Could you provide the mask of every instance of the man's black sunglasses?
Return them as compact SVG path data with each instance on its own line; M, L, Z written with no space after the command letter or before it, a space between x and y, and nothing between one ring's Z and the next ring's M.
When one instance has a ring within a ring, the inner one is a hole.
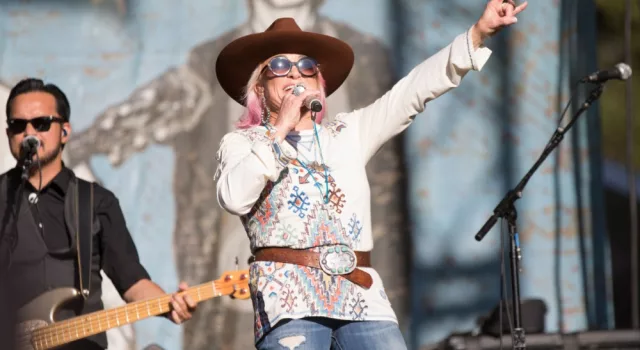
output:
M52 116L43 116L30 119L22 119L12 118L7 121L9 132L16 134L24 132L29 122L37 132L45 132L49 130L53 122L57 122L62 123L66 122L63 118Z

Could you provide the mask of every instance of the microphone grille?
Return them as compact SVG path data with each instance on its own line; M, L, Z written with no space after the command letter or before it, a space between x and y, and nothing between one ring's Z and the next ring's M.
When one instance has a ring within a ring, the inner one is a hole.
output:
M624 80L628 79L632 74L632 70L630 66L625 63L618 63L616 66L621 75L621 79Z
M39 147L40 145L40 140L36 137L32 135L28 135L30 136L27 136L23 139L22 144L25 146L32 146Z

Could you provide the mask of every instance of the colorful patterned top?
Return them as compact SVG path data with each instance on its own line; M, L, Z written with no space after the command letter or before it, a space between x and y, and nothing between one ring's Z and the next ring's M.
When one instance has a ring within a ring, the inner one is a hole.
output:
M219 166L216 172L218 199L222 207L241 218L250 240L252 252L261 247L281 246L300 249L342 244L359 251L370 251L373 247L370 212L370 190L364 166L383 144L409 126L414 116L423 111L425 103L457 86L468 71L481 69L492 53L487 47L473 51L468 31L456 37L452 43L416 67L386 94L369 106L347 113L338 114L332 121L318 127L319 144L314 137L314 130L292 132L286 140L297 149L298 158L285 166L276 160L266 128L262 126L233 131L224 137L217 155ZM371 268L362 268L373 276L373 284L370 289L365 289L339 276L325 274L322 270L283 263L255 262L250 265L250 286L255 315L255 343L282 319L311 316L350 320L384 320L397 322L379 275ZM329 194L328 204L324 202L325 176L321 158L327 167Z

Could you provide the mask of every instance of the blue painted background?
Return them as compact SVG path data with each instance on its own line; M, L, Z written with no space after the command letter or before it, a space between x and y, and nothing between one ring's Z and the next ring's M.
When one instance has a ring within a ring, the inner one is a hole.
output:
M595 70L595 8L591 2L560 1L531 2L517 25L495 37L488 44L495 53L482 72L469 75L459 89L429 104L425 112L409 130L406 142L414 247L412 340L414 344L433 343L445 337L453 330L473 330L477 318L496 306L500 288L500 224L496 224L482 242L476 242L474 236L509 189L515 186L538 158L558 123L558 117L570 97L575 79ZM602 210L599 161L591 158L598 150L597 111L596 106L582 116L574 129L531 179L516 206L523 253L521 273L521 298L540 298L547 304L546 330L552 332L611 326L611 288L606 279L609 274ZM484 2L454 1L445 2L404 2L408 20L404 29L410 33L400 51L403 73L448 43L451 37L466 29L481 11ZM505 224L503 234L506 252L509 248ZM585 99L582 93L577 96L576 104Z
M567 100L572 76L595 70L595 62L584 58L578 62L575 47L593 51L593 47L584 44L594 32L595 20L578 23L574 1L539 0L531 3L515 28L504 32L487 43L495 52L482 72L472 72L458 89L431 103L405 136L414 260L411 286L412 310L406 340L416 346L438 341L453 331L472 329L475 318L490 310L499 301L498 225L479 243L472 238L508 188L515 185L537 157L557 124L557 116ZM190 48L241 24L246 18L246 2L235 0L194 0L186 2L163 0L130 1L127 15L118 14L112 1L92 2L64 1L3 2L0 6L0 81L12 84L24 76L35 75L60 85L67 93L72 105L72 124L75 130L83 130L108 106L126 98L137 87L164 72L168 68L183 63ZM601 211L591 203L599 196L599 175L588 156L593 152L595 124L584 115L576 127L578 134L569 136L558 150L533 177L518 204L523 249L522 296L542 298L548 304L547 331L573 331L608 322L607 285L594 283L606 276L606 242L602 241ZM173 156L171 148L153 145L115 169L105 157L94 157L90 165L95 175L118 196L142 260L157 283L167 290L175 289L178 283L173 257L174 197L170 190L173 179ZM398 77L445 45L475 22L482 12L486 1L440 0L325 0L320 13L374 36L393 51ZM136 323L136 350L154 342L168 349L181 349L182 329L160 318ZM582 11L593 11L592 1L581 1Z

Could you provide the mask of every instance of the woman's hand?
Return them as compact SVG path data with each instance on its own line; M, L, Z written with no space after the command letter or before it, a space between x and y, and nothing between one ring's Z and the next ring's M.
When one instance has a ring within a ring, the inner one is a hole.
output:
M303 110L307 108L304 105L304 100L309 96L320 96L320 91L310 89L306 89L297 96L293 94L288 94L283 97L278 116L274 126L277 131L276 136L280 137L281 140L285 138L287 134L297 126L303 114Z
M516 15L523 11L527 6L528 4L527 0L518 6L515 4L514 0L489 0L485 9L481 17L475 25L473 26L471 34L474 47L476 50L483 43L485 39L495 34L500 30L517 22Z

